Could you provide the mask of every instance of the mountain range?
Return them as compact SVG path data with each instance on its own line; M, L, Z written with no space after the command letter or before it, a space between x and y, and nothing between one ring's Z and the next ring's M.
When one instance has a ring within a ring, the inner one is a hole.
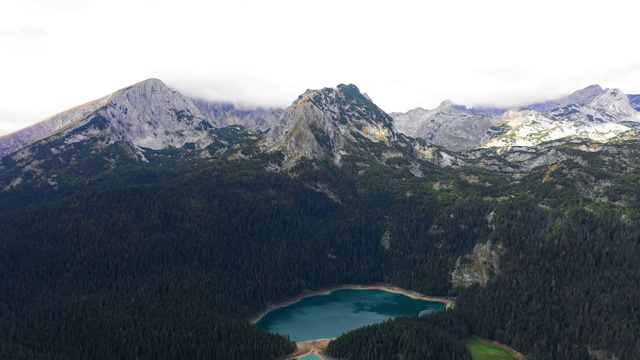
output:
M227 103L188 98L170 89L158 79L150 79L117 91L112 94L53 116L25 129L0 137L0 156L5 168L14 168L0 176L0 187L7 190L26 180L54 184L57 174L43 170L56 159L59 166L72 166L81 149L97 155L110 146L126 147L129 155L144 161L155 151L181 148L203 157L229 156L250 157L263 153L281 153L284 157L278 168L289 168L302 159L327 159L338 164L349 158L351 164L373 157L381 163L393 158L407 158L413 172L420 173L418 162L426 161L441 166L482 166L489 169L510 172L528 171L537 166L558 162L548 153L557 151L558 142L593 141L602 144L636 138L640 116L637 109L640 95L626 95L618 89L602 89L599 85L590 86L559 99L512 109L492 108L469 108L446 101L433 110L416 109L403 113L388 114L378 107L354 85L345 85L317 90L307 90L286 109L268 108L246 108ZM256 148L251 155L240 152L241 144L220 139L220 130L241 126L234 131L244 134L240 138L256 140ZM113 166L118 159L101 156L102 160Z
M109 127L109 144L121 140L137 147L157 150L169 147L179 147L193 143L199 148L207 147L206 130L239 124L248 130L267 132L273 128L266 142L273 145L282 134L283 124L302 113L301 109L312 95L348 93L350 86L342 85L335 89L309 90L302 95L288 109L240 107L230 103L187 98L165 86L159 79L149 79L104 97L58 114L17 132L0 137L0 158L41 140L53 136L60 132L67 133L72 131L75 137L64 141L73 143L100 133ZM573 137L606 142L640 125L640 95L627 95L617 89L603 89L595 84L561 98L514 108L469 108L446 101L433 110L417 108L404 113L385 113L379 108L379 112L388 118L381 121L390 133L397 132L415 138L420 138L454 152L493 147L503 149L515 146L534 146L547 141ZM335 105L327 102L336 100L317 99L316 107L324 111L335 116L345 116L327 107ZM378 129L370 128L360 134L376 139ZM375 106L368 97L355 88L362 102ZM107 121L102 124L87 124L90 119L103 118ZM297 145L287 138L289 150ZM314 154L318 155L318 145L306 144L314 148ZM325 119L324 124L341 123ZM343 145L343 141L331 138L338 141L336 149ZM344 133L344 129L330 134Z
M421 137L453 151L463 151L481 147L491 147L506 148L514 146L533 146L548 141L572 137L603 141L611 139L629 130L637 127L639 119L638 110L631 105L631 101L637 98L637 95L628 96L616 89L603 89L597 85L593 85L562 98L512 109L487 108L479 109L468 108L445 101L438 107L432 110L417 108L406 113L392 113L398 130L414 137Z

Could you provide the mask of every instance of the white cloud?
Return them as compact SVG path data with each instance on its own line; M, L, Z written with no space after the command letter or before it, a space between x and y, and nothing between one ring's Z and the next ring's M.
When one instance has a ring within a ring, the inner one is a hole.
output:
M353 82L387 111L404 111L417 107L433 108L446 99L465 104L516 105L562 95L594 83L607 87L618 87L628 93L640 93L640 65L629 60L638 58L629 35L635 32L635 11L625 11L614 1L606 6L589 0L577 3L543 0L533 3L491 0L481 2L466 0L430 3L400 0L394 2L329 0L321 3L293 1L180 1L113 0L107 3L91 1L5 0L0 7L0 50L4 55L0 73L0 98L24 115L13 114L15 120L42 113L49 115L90 100L149 77L158 77L177 90L196 96L261 105L286 106L305 90ZM40 119L34 118L20 123L25 126ZM0 123L18 121L2 117Z
M256 73L235 71L221 72L205 72L201 73L190 71L178 71L171 69L158 70L159 77L169 86L187 96L209 100L233 102L247 105L287 107L295 98L291 96L301 89L294 89L279 81L262 77Z
M5 38L22 41L42 38L47 36L46 31L41 27L36 25L30 24L24 24L18 28L8 28L0 27L0 38Z

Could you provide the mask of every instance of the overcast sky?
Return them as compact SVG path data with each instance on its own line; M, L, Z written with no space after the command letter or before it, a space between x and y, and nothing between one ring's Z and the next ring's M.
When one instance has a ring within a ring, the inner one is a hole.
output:
M452 1L370 1L329 0L317 1L247 0L209 1L63 0L1 0L0 13L0 136L52 115L153 76L186 95L256 105L287 106L308 88L333 87L341 83L354 83L385 111L406 111L416 107L433 108L447 98L458 104L513 106L553 98L596 83L628 93L640 93L640 51L637 46L638 6L631 1L565 1L561 0L513 1L472 0Z

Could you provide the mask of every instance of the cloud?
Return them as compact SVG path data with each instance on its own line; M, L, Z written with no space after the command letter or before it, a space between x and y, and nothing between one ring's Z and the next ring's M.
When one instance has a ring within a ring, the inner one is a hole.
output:
M24 41L35 40L47 37L48 35L46 31L41 27L36 25L30 24L25 24L18 28L0 28L0 38L7 38L20 41Z
M624 91L629 93L640 92L640 84L638 84L637 80L640 75L640 62L636 61L624 65L611 68L604 72L605 73L599 77L603 80L604 86L617 87Z
M306 88L301 88L282 79L270 79L248 71L224 71L204 73L200 72L170 69L157 70L154 75L162 80L171 88L182 93L187 96L194 97L206 100L225 101L250 106L285 107L291 104Z
M529 69L517 64L504 64L497 66L489 66L475 69L475 72L480 75L488 78L494 80L511 83L529 79L535 75L535 73Z

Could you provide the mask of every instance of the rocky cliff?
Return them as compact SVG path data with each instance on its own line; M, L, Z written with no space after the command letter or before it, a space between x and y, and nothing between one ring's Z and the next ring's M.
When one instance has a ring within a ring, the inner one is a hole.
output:
M265 145L268 151L281 151L289 162L305 157L309 159L321 159L332 158L339 162L341 157L349 154L348 144L357 144L363 141L384 144L394 141L397 136L392 124L392 118L361 94L358 88L354 85L340 85L335 88L326 88L319 90L309 90L303 94L289 107L285 109L268 134L265 140Z

